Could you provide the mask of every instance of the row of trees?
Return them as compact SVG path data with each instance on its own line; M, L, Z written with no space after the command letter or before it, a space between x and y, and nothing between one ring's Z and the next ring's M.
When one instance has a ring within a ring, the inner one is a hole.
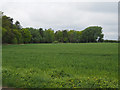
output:
M103 41L103 37L104 35L102 33L102 27L95 26L89 27L84 30L80 31L70 30L59 30L55 32L51 28L47 29L39 28L40 29L30 28L22 28L19 21L15 21L17 22L13 23L13 18L8 17L4 15L2 17L2 43L16 44L19 43L17 44L24 43L50 43L55 42L72 43L89 42L101 42Z

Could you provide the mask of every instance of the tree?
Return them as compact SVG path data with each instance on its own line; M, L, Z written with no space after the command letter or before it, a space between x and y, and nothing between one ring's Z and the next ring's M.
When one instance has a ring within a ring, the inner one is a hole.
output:
M39 28L39 32L42 37L44 36L44 32L42 28Z
M13 44L12 43L15 36L13 32L11 31L13 30L7 30L5 34L5 43Z
M22 35L20 31L16 29L13 29L12 31L14 35L14 42L19 43L17 44L23 43Z
M54 33L54 29L53 31L51 28L43 30L43 28L36 29L34 28L22 28L19 21L16 21L14 25L13 22L13 18L7 17L7 16L0 13L0 17L3 17L1 18L3 19L0 18L1 21L2 19L2 23L2 27L0 27L0 31L2 28L2 43L51 43L55 41L58 42L68 43L68 42L72 43L89 42L103 42L103 37L104 35L102 33L102 27L94 26L89 27L84 30L80 31L70 30L71 31L65 30L59 30Z
M5 28L2 28L2 43L6 43L8 41L6 40L7 30Z
M15 24L13 24L13 18L8 17L4 15L2 17L2 35L3 33L2 39L2 43L11 43L9 44L16 43L14 44L18 43L22 43L22 36L20 31L18 31L18 29L20 30L20 28L18 28L20 25L20 24L17 20Z
M13 18L8 17L6 16L2 16L2 27L6 29L7 30L9 30L13 28Z
M42 38L40 34L38 29L36 29L30 28L29 31L30 31L32 36L31 39L31 43L40 43Z
M92 27L89 27L82 31L82 38L81 36L82 42L94 42L101 41L103 37L102 31L102 27L94 26L90 26Z
M76 38L76 42L79 43L83 40L81 40L82 32L83 31L76 31L77 37Z
M68 35L67 30L64 30L62 31L63 35L63 42L65 43L69 42L68 39Z
M62 31L59 30L55 32L55 40L59 42L63 42L63 35Z
M44 31L45 42L48 43L52 43L54 40L54 29L53 31L50 27L49 29Z
M21 28L21 26L19 21L16 21L14 25L14 28L20 30Z
M41 44L43 42L45 42L44 32L43 28L39 28L39 32L41 37L41 42L40 40Z
M77 31L73 30L69 30L71 31L68 31L68 38L70 43L74 43L77 42Z
M23 28L22 30L21 28L22 40L23 38L23 43L29 43L31 39L32 36L30 32L27 28Z

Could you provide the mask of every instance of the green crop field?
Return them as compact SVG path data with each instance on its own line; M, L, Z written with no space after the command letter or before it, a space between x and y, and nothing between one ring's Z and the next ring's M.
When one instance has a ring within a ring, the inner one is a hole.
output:
M62 44L31 44L11 45L3 45L2 58L2 79L3 87L7 87L26 88L117 88L118 86L118 44L116 43L70 43L64 44L60 43Z

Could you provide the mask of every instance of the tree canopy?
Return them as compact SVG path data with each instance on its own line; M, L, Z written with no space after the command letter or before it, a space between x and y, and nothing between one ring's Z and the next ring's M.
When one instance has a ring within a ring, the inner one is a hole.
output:
M19 21L15 21L17 22L13 23L13 18L11 18L5 15L3 15L2 18L2 43L18 44L23 43L53 43L55 41L63 43L78 43L85 42L83 43L94 42L103 42L103 37L104 35L102 33L102 27L96 26L87 27L86 29L80 31L72 30L60 30L54 31L52 28L46 29L41 28L37 29L31 27L27 28L22 28L22 26L21 26Z

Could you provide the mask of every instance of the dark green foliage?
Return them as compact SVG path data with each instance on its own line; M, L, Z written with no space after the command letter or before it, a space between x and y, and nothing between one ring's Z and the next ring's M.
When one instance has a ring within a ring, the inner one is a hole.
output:
M2 27L6 29L7 30L9 30L13 28L13 19L9 17L5 16L2 16Z
M102 29L102 27L94 26L90 27L89 27L82 31L82 35L81 39L82 37L82 42L99 42L97 41L101 42L103 38Z
M12 31L14 35L14 38L16 38L17 43L15 44L20 43L18 44L23 43L23 40L21 31L17 30L18 29L13 29Z
M3 32L2 35L3 33L2 40L3 38L2 42L5 43L10 43L14 42L15 38L14 39L14 35L12 31L13 27L13 19L9 17L5 16L2 16L2 28Z
M40 43L42 39L42 36L40 34L38 29L30 28L25 28L28 29L30 32L32 37L31 38L30 42L33 43Z
M86 42L84 43L91 42L101 42L105 41L103 39L104 34L103 36L102 32L102 27L95 26L89 27L84 30L80 31L70 30L71 31L67 30L59 30L55 32L51 28L43 30L43 28L36 29L34 28L22 28L19 21L16 21L14 25L13 20L13 19L4 15L3 17L2 15L2 28L3 34L2 39L2 43L8 43L12 44L12 43L16 44L19 43L17 44L24 43L54 43L52 42L56 41L64 43L77 43Z
M42 28L41 29L40 27L39 32L42 38L43 36L44 38L44 32Z
M11 41L12 44L17 44L18 42L16 37L14 37Z
M68 33L67 32L69 31L65 30L64 30L62 31L63 35L63 42L66 43L68 42Z
M59 30L55 32L55 40L59 42L63 42L63 35L62 31Z
M81 32L81 31L70 30L69 32L68 30L68 38L70 43L76 43L80 42Z
M45 43L52 43L54 40L54 32L51 28L49 29L44 31L44 33Z
M14 28L20 30L22 28L19 21L16 21L14 25Z
M25 28L21 29L22 39L23 37L23 43L29 43L31 39L32 36L29 30Z
M7 42L6 38L7 30L4 28L2 28L2 43L3 43Z
M3 33L2 38L2 43L16 44L19 43L26 43L30 42L31 38L31 36L30 32L26 29L23 28L22 30L20 24L17 20L14 25L13 23L13 19L9 17L5 16L2 16L2 35Z
M120 41L114 40L104 40L104 42L114 43L118 43Z
M45 39L44 38L44 32L43 28L39 28L39 33L41 37L41 41L39 42L44 43Z

